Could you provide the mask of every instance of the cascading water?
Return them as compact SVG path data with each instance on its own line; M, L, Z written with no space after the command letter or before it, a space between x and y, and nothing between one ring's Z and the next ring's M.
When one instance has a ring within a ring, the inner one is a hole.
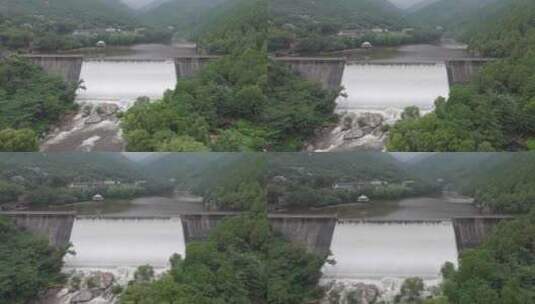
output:
M442 63L351 63L346 66L342 80L342 85L345 89L344 96L338 98L336 111L341 117L339 125L321 136L311 145L311 149L319 151L346 150L383 150L386 141L385 126L390 125L400 118L403 111L406 107L415 106L420 109L421 115L433 110L435 98L449 96L449 85L446 65Z
M440 283L440 268L447 262L457 263L457 249L454 230L451 222L447 221L425 222L392 222L340 221L335 228L331 248L336 265L324 265L322 284L336 286L340 290L350 290L364 284L370 284L376 286L382 294L382 300L389 301L398 293L404 279L411 277L421 277L428 287Z
M388 119L396 119L389 113L401 112L405 107L416 106L423 111L429 111L433 109L434 101L439 96L447 97L449 93L449 87L446 67L444 63L422 64L386 64L349 64L345 69L342 84L345 88L348 97L340 97L337 101L337 112L354 111L372 111L383 112Z
M179 218L77 218L74 223L71 239L76 256L67 256L65 263L66 269L101 269L110 270L127 267L135 268L139 266L147 264L159 269L164 269L168 267L170 256L176 253L184 256L185 250L185 244L181 222Z
M113 103L124 109L132 105L139 96L146 96L152 99L157 99L162 97L164 92L168 89L173 89L176 84L176 75L174 62L170 60L165 61L161 60L90 60L83 63L81 74L81 78L84 82L85 90L81 88L78 92L77 102L82 103Z
M114 290L114 286L126 286L129 281L133 279L137 267L145 265L152 266L156 275L160 275L170 267L169 259L174 253L185 256L185 242L180 218L77 218L74 223L71 238L75 255L67 255L64 260L65 264L63 271L70 277L66 286L47 303L62 304L85 302L93 304L113 304L118 302L117 294Z
M76 102L81 105L81 111L74 117L48 136L41 149L45 151L82 151L87 152L96 150L101 151L119 152L124 150L124 142L116 113L126 110L134 104L138 97L144 96L154 100L162 97L165 91L174 88L177 82L174 61L170 60L107 60L90 60L83 63L80 77L83 81L83 88L78 89Z

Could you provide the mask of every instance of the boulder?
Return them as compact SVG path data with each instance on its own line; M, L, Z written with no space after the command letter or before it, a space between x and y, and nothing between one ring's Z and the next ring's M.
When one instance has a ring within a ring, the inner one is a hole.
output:
M89 116L90 115L91 115L93 107L91 106L93 105L87 104L83 106L81 110L81 114L84 118Z
M384 117L380 114L376 113L364 113L358 117L357 122L358 126L361 128L376 128L381 125L382 125L384 121Z
M110 116L115 114L119 111L119 107L115 104L105 103L97 106L96 111L100 116Z
M362 283L358 283L346 293L346 303L365 304L371 304L376 303L380 293L378 288L374 285L371 285Z
M85 303L91 301L93 298L94 297L91 291L87 290L82 290L78 292L71 298L70 304L80 303Z
M104 272L100 273L100 288L105 289L107 289L111 287L114 281L114 277L112 273L107 272Z
M343 139L347 141L350 140L354 140L359 139L365 136L366 134L364 130L360 129L356 128L358 129L352 129L345 133Z
M84 123L87 125L92 124L96 124L102 122L104 119L99 115L95 113L94 113L86 119Z

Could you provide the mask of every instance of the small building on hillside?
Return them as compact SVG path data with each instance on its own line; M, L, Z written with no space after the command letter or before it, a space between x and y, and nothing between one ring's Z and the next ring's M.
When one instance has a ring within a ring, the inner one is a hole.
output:
M92 198L93 201L103 201L104 199L104 197L100 194L95 194Z
M365 203L370 202L370 200L368 196L364 195L360 195L358 198L358 202Z
M373 47L373 45L368 41L366 41L361 44L361 48L363 48L368 49Z

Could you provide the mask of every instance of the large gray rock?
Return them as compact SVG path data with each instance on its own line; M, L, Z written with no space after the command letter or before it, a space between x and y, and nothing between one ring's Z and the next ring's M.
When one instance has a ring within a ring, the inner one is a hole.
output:
M380 294L379 289L375 286L362 283L357 283L351 290L347 292L346 297L346 302L350 304L372 304L376 302Z
M95 113L94 113L86 119L85 122L86 125L91 124L96 124L102 122L104 120L103 117Z
M102 104L101 104L96 107L95 112L101 116L110 116L115 114L119 111L119 107L115 104L106 103Z
M112 273L107 272L103 272L99 274L100 278L100 288L105 289L111 287L114 281L114 277Z
M71 300L71 304L81 303L85 303L91 301L94 297L92 292L88 290L81 290L74 295Z
M380 114L376 113L363 113L358 117L357 122L357 123L360 128L364 128L368 127L373 129L378 127L382 125L384 121L384 117Z

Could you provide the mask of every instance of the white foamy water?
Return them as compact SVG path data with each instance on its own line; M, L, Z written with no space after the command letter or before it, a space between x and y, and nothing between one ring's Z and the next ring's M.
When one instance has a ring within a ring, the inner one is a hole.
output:
M435 99L440 96L449 97L449 85L446 67L444 63L417 64L392 64L384 63L376 64L372 63L368 64L358 64L348 64L345 69L342 82L348 97L340 97L337 101L337 111L341 112L346 111L369 111L374 112L402 110L409 106L416 106L423 111L429 111L433 109Z
M387 278L397 278L420 277L427 280L440 279L440 270L445 262L457 263L457 251L454 231L452 223L448 221L438 222L340 222L336 225L331 246L331 250L337 263L333 266L327 264L324 268L324 279L347 280L360 280L364 282L372 280L383 280Z
M132 269L142 265L150 265L157 269L166 269L169 265L169 259L175 252L184 256L185 252L185 243L180 218L77 218L74 223L71 239L76 255L68 255L65 260L65 267L68 271L72 269L81 270L85 269L92 270L99 269L113 272L118 269Z
M77 93L77 101L91 103L115 103L124 110L131 106L139 96L146 96L152 99L156 99L161 98L166 90L175 88L176 82L176 74L173 60L160 61L150 60L91 60L83 62L81 74L81 78L84 82L85 90L80 89Z

